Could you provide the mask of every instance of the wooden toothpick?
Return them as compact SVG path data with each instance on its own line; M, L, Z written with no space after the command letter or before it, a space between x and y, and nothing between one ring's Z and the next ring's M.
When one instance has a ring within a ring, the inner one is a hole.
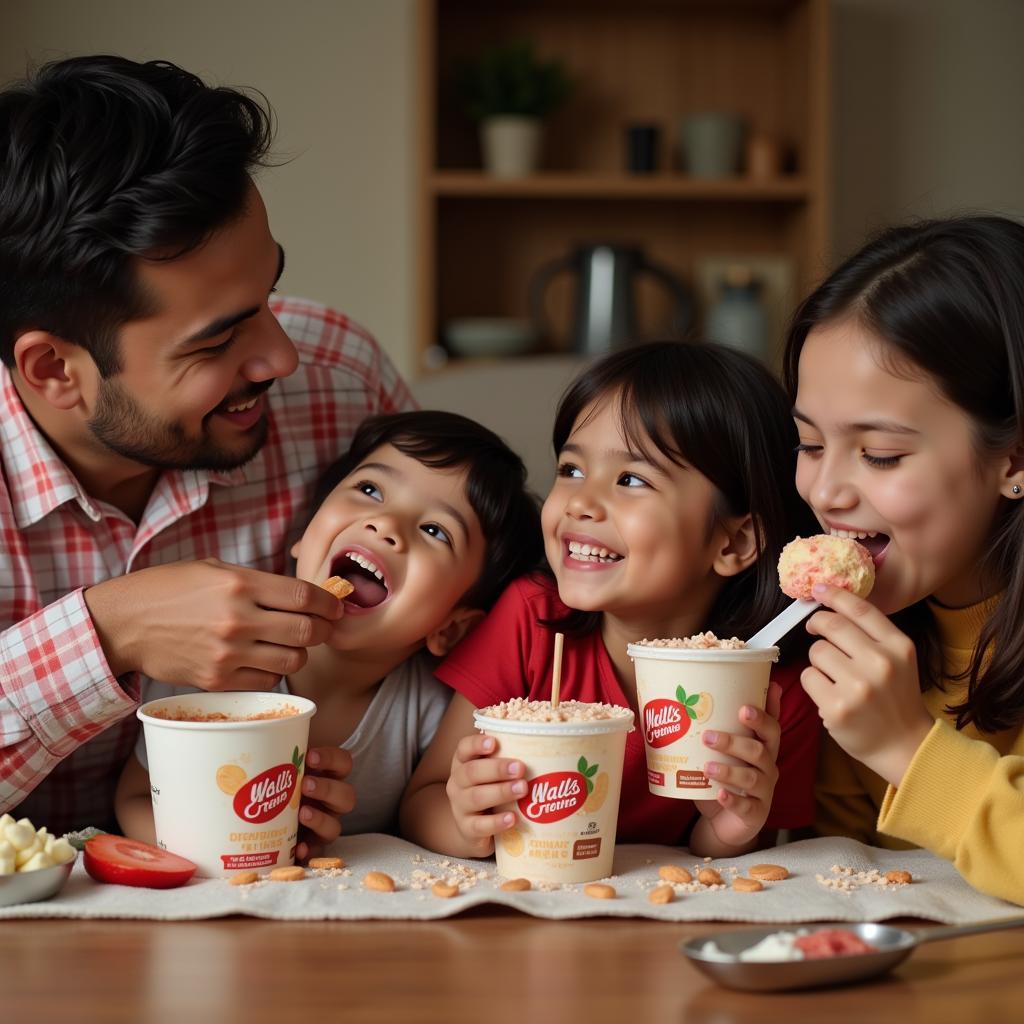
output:
M551 703L553 708L559 707L560 691L560 684L564 634L558 631L555 635L554 650L554 656Z

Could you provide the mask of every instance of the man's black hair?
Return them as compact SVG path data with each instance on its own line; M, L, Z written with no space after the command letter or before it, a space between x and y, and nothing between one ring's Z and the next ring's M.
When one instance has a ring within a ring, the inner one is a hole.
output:
M119 372L118 326L152 312L152 299L140 289L134 259L174 259L199 247L213 232L243 215L253 170L264 163L273 133L272 113L265 102L232 89L209 87L194 75L166 61L137 62L114 56L84 56L46 64L30 77L0 93L0 359L11 367L15 337L29 330L44 330L87 349L104 378Z
M485 540L485 558L480 577L459 603L474 608L489 609L508 585L518 577L538 567L544 558L538 503L526 487L526 469L521 459L493 432L473 420L454 413L439 411L415 411L371 416L357 430L348 451L325 471L318 483L311 506L311 517L337 485L382 445L388 445L428 467L466 469L466 497L479 520Z

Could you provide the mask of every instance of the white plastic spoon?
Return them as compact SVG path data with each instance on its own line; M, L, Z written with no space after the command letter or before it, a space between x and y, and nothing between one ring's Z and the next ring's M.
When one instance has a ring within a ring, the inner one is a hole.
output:
M797 599L747 641L747 648L763 649L774 646L791 630L815 610L820 607L820 603L812 600Z

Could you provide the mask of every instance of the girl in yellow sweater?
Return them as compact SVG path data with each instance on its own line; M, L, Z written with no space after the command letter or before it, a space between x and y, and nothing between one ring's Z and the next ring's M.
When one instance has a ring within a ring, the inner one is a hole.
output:
M815 590L824 608L807 621L814 641L802 680L830 734L821 765L819 831L888 846L920 845L949 860L980 890L1024 905L1024 226L1003 218L978 217L926 223L889 230L843 264L807 299L795 315L786 350L785 373L800 436L796 486L826 531L856 538L868 547L876 563L876 586L868 601L832 587Z

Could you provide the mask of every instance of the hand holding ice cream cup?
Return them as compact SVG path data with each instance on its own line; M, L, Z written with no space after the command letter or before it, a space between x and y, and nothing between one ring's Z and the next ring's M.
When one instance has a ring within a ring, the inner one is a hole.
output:
M658 795L678 799L702 800L715 798L723 786L706 775L703 768L710 752L702 740L707 730L747 736L754 734L740 723L740 709L747 704L764 710L767 699L771 668L779 656L778 648L748 649L744 642L735 638L722 640L709 633L683 638L647 640L627 646L636 671L638 705L646 752L649 790ZM715 759L725 764L743 764L736 758L716 752Z
M519 759L525 767L526 794L500 810L514 813L515 825L495 838L497 873L510 878L523 877L535 882L582 883L608 877L612 870L626 736L633 726L633 712L626 707L573 701L531 701L520 698L478 710L473 717L478 730L498 740L501 756Z
M715 799L723 786L706 776L703 768L708 752L701 739L706 731L753 735L741 724L740 711L744 705L765 709L772 667L779 657L777 641L819 606L813 598L813 587L820 583L839 586L865 598L874 583L874 564L868 551L851 539L824 535L795 539L783 549L779 563L780 588L795 601L747 642L736 638L721 640L709 632L686 638L657 639L629 645L628 654L635 664L640 718L644 736L650 792L679 799ZM716 759L726 764L741 764L734 758L718 753Z
M145 734L157 844L194 862L204 877L228 877L239 871L292 865L298 838L298 815L310 720L317 706L306 698L278 693L212 692L167 697L146 703L137 712Z

